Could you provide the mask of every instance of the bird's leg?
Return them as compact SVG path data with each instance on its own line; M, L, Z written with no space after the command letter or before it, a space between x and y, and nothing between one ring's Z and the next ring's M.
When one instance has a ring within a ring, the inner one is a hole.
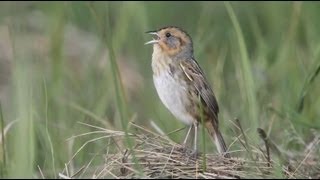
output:
M197 159L199 154L197 149L197 145L198 131L198 124L197 122L193 124L194 130L194 144L193 151L191 153L191 157Z
M186 146L186 141L187 143L188 138L193 126L193 125L194 124L190 125L189 129L183 142L183 146Z
M194 152L197 153L197 142L198 128L198 124L197 123L193 123L195 124L193 125L195 129L194 142Z

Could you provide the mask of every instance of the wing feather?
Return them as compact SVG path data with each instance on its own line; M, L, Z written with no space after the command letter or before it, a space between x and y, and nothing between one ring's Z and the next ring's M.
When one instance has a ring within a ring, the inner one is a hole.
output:
M195 60L191 59L192 60L182 61L180 62L180 66L188 79L189 79L191 84L193 85L200 95L202 99L205 103L205 105L209 110L210 114L212 115L214 120L218 123L218 117L219 109L217 101L213 92L207 80L206 79L204 74L197 62Z

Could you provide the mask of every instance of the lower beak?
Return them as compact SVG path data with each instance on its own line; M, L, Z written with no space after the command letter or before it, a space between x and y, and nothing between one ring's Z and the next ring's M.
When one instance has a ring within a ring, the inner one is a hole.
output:
M145 45L150 44L155 44L159 42L159 37L157 32L153 31L148 31L150 32L145 32L152 35L156 35L157 37L157 39L152 38L154 39L153 40L146 42Z

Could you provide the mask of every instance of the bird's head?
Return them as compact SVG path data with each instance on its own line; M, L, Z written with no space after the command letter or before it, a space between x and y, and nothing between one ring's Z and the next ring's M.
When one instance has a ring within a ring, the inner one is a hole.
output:
M144 44L153 44L154 48L158 48L164 53L165 53L170 56L176 56L182 54L188 55L192 55L193 51L192 40L190 36L184 31L178 27L174 27L170 26L172 27L165 27L155 31L149 31L146 33L153 35L154 35L154 39Z

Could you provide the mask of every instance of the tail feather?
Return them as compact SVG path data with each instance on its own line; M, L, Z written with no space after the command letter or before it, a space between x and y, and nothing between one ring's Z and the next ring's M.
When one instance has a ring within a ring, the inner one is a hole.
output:
M230 154L227 151L228 149L221 133L218 128L219 127L214 127L214 124L211 122L209 121L205 123L205 125L208 131L213 142L216 146L219 153L224 155L224 157L229 158L230 158Z

